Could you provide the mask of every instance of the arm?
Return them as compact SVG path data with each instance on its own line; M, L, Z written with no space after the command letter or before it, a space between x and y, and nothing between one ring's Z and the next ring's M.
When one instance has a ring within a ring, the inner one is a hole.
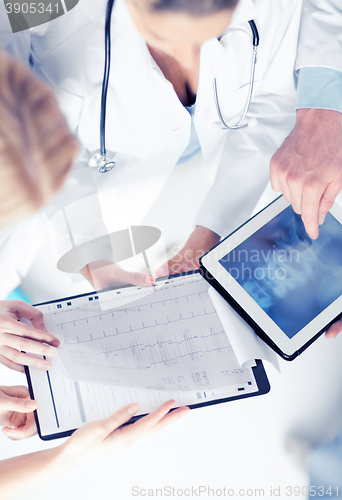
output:
M8 500L31 489L35 488L50 481L72 469L86 462L107 454L115 452L128 447L139 439L162 429L188 412L189 408L180 408L168 414L175 401L168 401L152 413L138 420L133 424L124 427L120 427L132 417L138 410L138 405L134 403L122 408L106 419L84 425L73 434L71 438L62 445L56 448L9 459L0 462L0 495L2 500Z
M95 290L99 290L107 288L114 288L127 283L138 286L146 287L154 284L155 280L152 276L137 272L128 271L116 264L108 260L98 260L90 263L80 270L80 272L89 282Z
M302 16L299 37L298 51L296 63L296 69L307 67L322 67L331 68L342 71L342 8L340 0L303 0Z
M156 270L157 277L175 274L195 270L199 268L199 261L200 257L219 242L220 236L209 229L205 227L198 225L190 235L183 248L173 257Z
M270 166L270 173L273 190L282 191L287 201L291 202L295 211L301 215L308 234L313 238L317 238L319 232L318 226L324 222L324 218L342 187L342 144L341 123L342 101L342 9L339 0L326 0L318 4L317 0L304 0L296 66L299 71L296 126L272 159Z
M256 69L256 77L253 94L247 117L250 126L236 130L222 130L211 89L207 97L207 107L212 106L212 122L202 122L200 105L196 111L198 118L196 127L202 147L206 143L205 134L214 134L218 137L217 144L209 151L201 150L210 174L216 171L215 180L195 220L196 225L206 229L205 239L199 247L191 249L194 254L199 250L208 250L220 237L224 237L248 219L269 181L269 171L268 167L271 157L294 126L295 112L294 114L296 92L293 72L296 53L296 41L298 37L298 24L301 8L299 3L290 1L283 4L278 17L272 18L272 29L270 29L268 5L263 6L260 10L257 24L261 40ZM226 95L222 89L221 104L224 116L231 117L237 113L237 108L229 103L239 103L240 111L236 117L238 121L246 104L247 90L249 83L249 74L244 76L243 85L237 89L232 86L231 79L232 69L227 62L239 64L234 58L234 54L229 52L232 48L231 42L223 37L220 42L227 53L228 58L220 68L221 89L227 88ZM200 229L196 228L190 238L197 241ZM178 264L183 262L179 258L186 254L182 250L176 257ZM188 264L183 258L184 266Z
M323 224L327 213L332 206L336 197L342 188L342 144L341 121L342 116L340 112L326 109L297 109L296 125L281 147L273 156L270 165L270 176L273 190L283 192L287 201L291 203L295 212L301 215L307 232L311 238L316 239L319 233L319 225ZM341 79L341 96L342 94L342 77Z
M317 0L304 0L296 66L299 72L297 107L297 118L295 128L272 159L270 168L272 188L282 191L297 213L301 213L308 234L315 239L318 235L318 226L323 223L326 214L333 204L338 193L342 187L342 147L341 124L342 101L342 8L339 0L326 0L318 4ZM340 320L330 327L326 334L326 338L335 338L342 329L342 321Z
M272 155L293 125L292 100L287 104L280 99L278 103L272 101L272 106L256 104L250 107L253 116L259 115L257 126L234 131L228 134L222 148L216 151L217 158L210 157L210 161L216 161L219 165L214 184L208 194L196 219L197 226L182 249L156 272L160 276L167 273L167 266L170 274L174 272L182 272L198 268L198 258L219 242L220 238L229 234L246 221L250 216L269 180L268 164ZM270 96L264 96L265 103L270 103ZM270 118L269 113L274 114Z

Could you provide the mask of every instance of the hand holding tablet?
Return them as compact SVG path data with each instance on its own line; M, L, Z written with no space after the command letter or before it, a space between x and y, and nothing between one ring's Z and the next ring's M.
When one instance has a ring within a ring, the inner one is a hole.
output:
M248 323L263 340L285 359L292 360L302 352L328 328L338 317L342 310L342 210L336 203L327 215L317 240L312 240L307 234L300 216L295 213L289 203L281 196L238 229L201 258L202 273Z

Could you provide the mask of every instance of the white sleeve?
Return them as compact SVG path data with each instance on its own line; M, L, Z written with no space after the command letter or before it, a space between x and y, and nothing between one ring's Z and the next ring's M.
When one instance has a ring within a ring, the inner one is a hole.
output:
M298 54L296 64L297 69L309 66L317 66L326 67L342 71L342 4L341 0L303 0L303 6L298 48Z
M30 268L33 262L38 249L43 239L46 229L45 217L41 211L39 213L17 224L10 229L0 231L0 300L4 299L16 288L20 285L22 277L26 275Z
M17 269L15 263L15 240L13 231L0 231L0 273L1 277L0 292L0 300L6 299L6 298L20 283L20 277Z
M296 78L294 72L301 7L300 2L292 2L293 10L285 8L284 16L278 16L274 22L273 31L270 30L268 17L260 15L259 23L260 43L258 54L257 70L263 77L261 82L256 80L252 97L247 116L250 126L236 130L226 130L223 145L220 151L215 151L211 158L207 156L208 167L217 166L214 184L195 220L196 224L206 227L223 237L233 231L248 219L269 181L269 166L271 158L292 130L295 124ZM225 96L227 103L230 96ZM256 124L252 126L253 119Z
M196 218L196 224L206 227L223 237L233 231L248 219L269 181L269 166L271 157L279 147L293 127L295 122L294 105L293 99L268 94L264 96L259 96L250 107L250 112L254 115L258 116L257 125L237 130L227 131L227 137L222 151L218 152L220 156L219 166L214 184Z

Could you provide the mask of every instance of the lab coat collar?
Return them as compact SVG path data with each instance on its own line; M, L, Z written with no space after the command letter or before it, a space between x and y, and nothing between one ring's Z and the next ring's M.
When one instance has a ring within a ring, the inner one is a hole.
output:
M231 22L227 28L222 34L222 36L230 29L254 19L258 18L259 14L256 6L254 0L240 0L236 8L232 18ZM204 52L209 54L213 57L217 58L217 64L220 64L220 58L225 52L223 48L215 38L206 42L203 47L205 47ZM146 45L146 55L149 68L160 71L158 66L150 54Z
M89 18L91 20L93 20L103 15L103 11L106 12L107 0L96 0L96 8L94 8L94 0L81 0L81 4L82 8ZM114 4L115 6L115 1ZM101 7L102 4L102 9Z
M222 63L222 58L226 55L226 51L224 47L220 42L221 38L230 30L240 25L246 25L246 30L250 30L246 23L251 20L258 18L259 14L255 5L254 0L240 0L233 15L231 22L227 28L221 35L219 39L212 39L203 44L201 51L201 67L206 68L206 72L205 76L200 70L199 89L203 84L203 82L214 79ZM210 65L206 63L205 60L210 61Z
M228 29L236 26L245 22L256 19L259 15L256 5L254 0L240 0L236 8L231 22Z
M137 52L136 52L134 60L136 65L140 64L144 65L146 63L148 68L153 69L158 69L160 72L159 68L153 59L149 51L145 40L137 29L133 21L127 6L126 0L115 0L114 7L116 10L116 17L120 19L120 23L122 31L122 35L124 32L126 37L127 42L129 41L133 41Z

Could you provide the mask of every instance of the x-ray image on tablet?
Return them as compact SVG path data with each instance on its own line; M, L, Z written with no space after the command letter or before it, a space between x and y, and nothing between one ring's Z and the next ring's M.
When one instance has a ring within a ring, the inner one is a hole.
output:
M207 262L215 274L211 274L240 308L239 312L247 319L246 315L261 328L262 334L278 346L281 338L281 352L291 356L325 329L342 311L342 239L341 208L336 206L327 214L325 222L320 228L319 238L313 241L306 232L300 215L296 214L282 196L222 242L202 259L202 265ZM207 258L213 252L221 269ZM297 335L300 339L296 343Z
M260 229L235 249L219 261L279 327L291 338L342 294L342 227L332 215L328 213L324 224L320 229L320 234L317 240L313 240L307 235L300 215L296 214L290 206Z

